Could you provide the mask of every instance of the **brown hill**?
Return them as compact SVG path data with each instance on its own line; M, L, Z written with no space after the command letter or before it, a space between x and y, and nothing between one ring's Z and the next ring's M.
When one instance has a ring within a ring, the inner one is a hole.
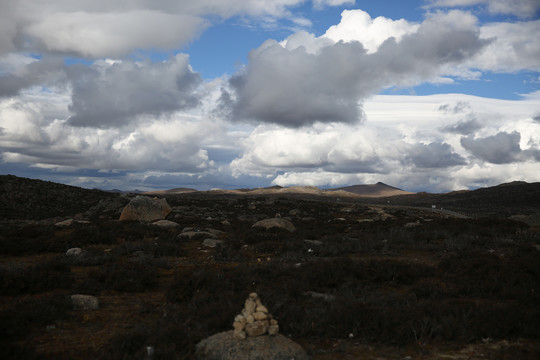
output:
M386 197L399 195L403 195L414 194L411 192L404 191L398 188L387 185L381 182L375 184L361 185L356 185L331 189L327 191L344 191L349 192L360 195L364 197Z
M190 188L172 188L174 189L162 190L148 191L143 193L143 194L154 195L164 195L181 194L186 193L197 192L198 190Z

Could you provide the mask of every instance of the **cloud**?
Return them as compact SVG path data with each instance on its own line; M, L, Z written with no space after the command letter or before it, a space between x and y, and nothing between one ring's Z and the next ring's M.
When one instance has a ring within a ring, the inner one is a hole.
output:
M466 110L470 110L470 106L467 102L461 101L457 101L453 106L449 104L444 104L439 106L438 110L443 112L448 113L456 114L465 112Z
M487 162L495 164L508 164L519 160L521 152L520 142L521 138L520 133L516 132L509 133L505 132L501 132L495 135L476 139L471 136L461 138L461 145L476 157Z
M0 145L3 161L11 163L27 163L52 169L63 169L70 167L82 171L86 169L141 171L180 171L198 173L208 170L214 166L206 148L227 141L221 141L221 137L226 137L225 132L220 124L213 121L175 113L163 118L154 116L142 118L139 122L119 128L111 128L104 130L87 127L71 127L66 119L69 115L67 109L71 96L64 94L35 92L22 94L18 99L13 98L0 102L0 125L4 130L0 137Z
M536 13L540 10L540 3L536 0L425 0L427 3L426 8L443 7L463 7L480 5L486 7L490 14L509 14L525 18L529 18L534 17Z
M142 64L129 61L115 63L103 69L87 68L80 74L75 68L71 73L73 88L70 109L73 114L69 120L70 124L76 126L85 126L105 128L124 125L132 121L139 115L159 115L179 110L192 108L200 105L200 96L197 92L197 88L202 82L200 75L192 71L188 63L189 59L187 55L180 54L162 63L146 63Z
M66 83L66 74L64 71L64 60L56 57L45 57L44 59L28 62L23 59L23 65L18 65L13 69L5 68L5 72L0 74L0 98L15 96L19 94L21 90L33 86L58 86Z
M482 128L482 125L474 118L470 118L472 119L464 120L460 121L454 124L449 125L442 127L442 131L444 132L464 135L468 135Z
M316 9L321 9L325 7L326 6L334 6L351 5L355 3L355 0L313 0L313 4Z
M158 49L169 50L178 49L187 44L196 37L217 18L225 19L238 15L252 17L265 17L268 23L278 18L290 17L289 8L302 4L305 0L209 0L187 1L151 0L128 0L119 2L111 1L77 0L68 1L58 0L46 1L29 0L25 1L2 1L2 11L0 15L0 55L15 51L34 52L51 52L91 58L112 57L122 57L140 49ZM334 6L355 2L351 0L315 0L315 6Z
M179 14L168 14L157 11L145 10L136 10L125 12L115 13L69 12L60 12L52 14L32 24L26 28L26 33L41 42L47 51L65 53L73 53L79 56L92 58L109 57L121 57L137 49L153 48L158 49L172 49L181 47L200 33L208 24L201 17Z
M346 42L355 41L360 41L370 54L375 52L382 43L389 38L393 38L399 42L404 35L411 34L417 31L419 26L418 24L410 23L404 19L394 20L380 16L374 19L366 12L358 9L356 10L344 10L341 15L341 20L339 24L330 27L323 36L336 42L341 40Z
M229 81L236 99L231 114L233 119L253 120L295 127L321 122L356 122L363 117L358 102L388 86L409 86L437 78L442 67L451 64L459 64L475 55L487 42L479 39L474 17L454 10L448 14L434 14L421 24L416 32L403 36L399 42L391 38L382 43L375 53L369 54L361 43L356 41L346 42L341 41L331 45L321 47L317 53L309 52L303 45L293 49L270 39L250 54L248 66Z
M409 148L407 156L414 165L419 168L445 168L460 165L466 165L466 159L452 151L451 145L444 143L435 143L433 142L427 145L423 144L415 144Z
M540 71L540 43L537 41L531 41L530 34L540 33L540 20L533 21L508 23L491 23L484 25L480 28L482 39L492 39L491 43L473 59L467 66L479 68L480 69L501 72L512 72L524 70Z

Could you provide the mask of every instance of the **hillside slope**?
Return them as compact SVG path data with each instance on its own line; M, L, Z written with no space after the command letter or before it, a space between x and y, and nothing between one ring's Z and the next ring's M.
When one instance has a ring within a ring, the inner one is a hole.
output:
M32 220L50 218L81 213L98 204L103 200L111 200L121 198L118 194L106 192L99 190L92 190L46 181L23 178L11 175L0 175L0 219L25 219Z

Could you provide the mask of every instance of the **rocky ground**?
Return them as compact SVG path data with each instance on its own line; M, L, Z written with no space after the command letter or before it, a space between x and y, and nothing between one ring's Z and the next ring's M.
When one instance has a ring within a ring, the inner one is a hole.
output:
M118 221L122 210L132 196L96 192L68 212L62 212L62 202L47 204L43 211L33 210L31 217L6 215L0 225L0 344L5 359L192 359L197 343L213 334L233 330L233 323L249 293L257 292L279 324L279 333L302 345L313 359L540 359L540 234L524 222L499 218L459 218L427 208L372 204L351 199L318 198L192 193L163 196L172 209L163 222ZM283 228L266 226L270 223L283 224ZM81 299L72 295L90 295Z

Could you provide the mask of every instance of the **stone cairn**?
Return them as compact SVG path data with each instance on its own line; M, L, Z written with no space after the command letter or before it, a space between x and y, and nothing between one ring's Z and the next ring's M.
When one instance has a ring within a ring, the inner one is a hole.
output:
M279 326L277 320L273 319L267 308L264 306L256 293L251 293L245 302L245 306L241 313L235 317L233 325L234 329L234 338L239 339L246 339L246 337L256 337L266 334L274 336L279 332Z

